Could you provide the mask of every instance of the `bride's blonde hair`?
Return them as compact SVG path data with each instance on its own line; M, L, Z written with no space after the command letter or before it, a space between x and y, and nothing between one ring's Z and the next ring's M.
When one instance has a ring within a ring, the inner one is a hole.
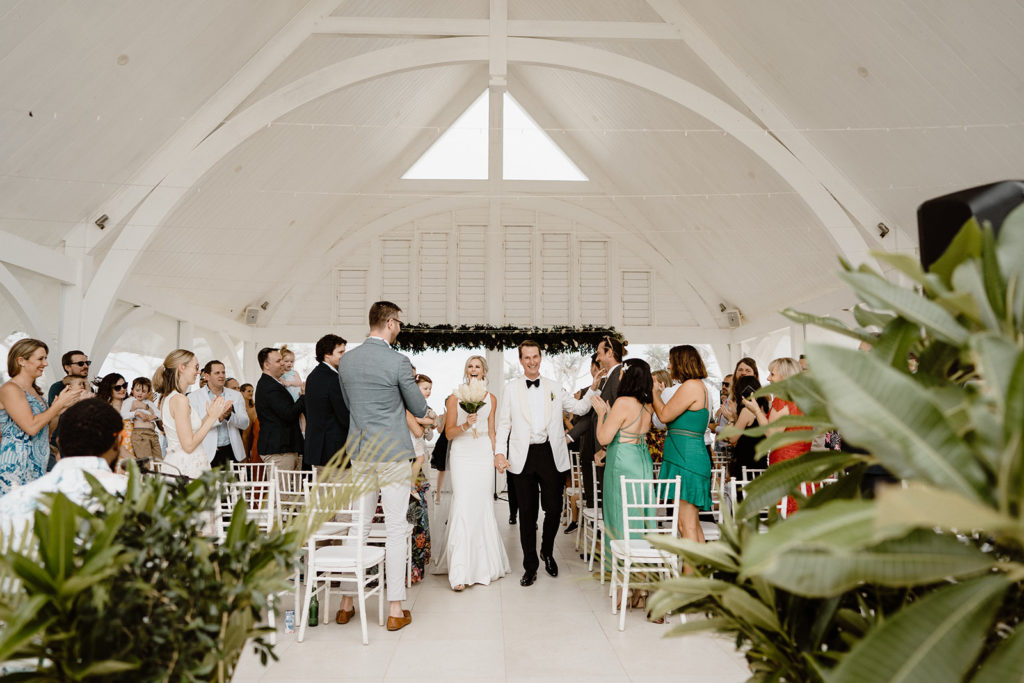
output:
M482 366L483 372L483 379L486 379L488 371L488 365L486 360L483 356L477 355L473 355L468 358L464 367L464 382L469 382L468 369L469 363L474 360L479 360Z

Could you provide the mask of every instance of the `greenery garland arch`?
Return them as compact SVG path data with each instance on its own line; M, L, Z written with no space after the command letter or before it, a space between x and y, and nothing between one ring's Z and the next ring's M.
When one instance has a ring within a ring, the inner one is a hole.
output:
M409 352L438 351L450 351L462 348L484 348L495 351L514 348L527 339L538 342L543 353L555 354L568 353L592 353L603 338L610 337L624 341L622 335L612 327L591 326L517 327L481 325L440 325L411 324L403 327L394 345L397 350Z

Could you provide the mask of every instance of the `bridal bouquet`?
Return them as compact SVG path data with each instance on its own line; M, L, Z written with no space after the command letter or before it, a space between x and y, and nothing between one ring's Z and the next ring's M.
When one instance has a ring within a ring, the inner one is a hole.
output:
M485 403L487 395L487 388L485 382L480 379L471 379L467 383L459 385L455 390L455 395L458 399L459 405L467 414L476 414ZM478 437L477 427L474 423L473 432L474 439Z

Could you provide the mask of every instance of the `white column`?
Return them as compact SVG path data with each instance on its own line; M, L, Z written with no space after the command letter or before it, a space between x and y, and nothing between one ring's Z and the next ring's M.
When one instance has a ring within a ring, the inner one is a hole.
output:
M240 382L255 384L261 373L257 357L258 349L255 341L244 341L243 350L243 372L244 380L240 378Z
M192 322L179 320L177 327L177 348L191 351L195 341L194 326Z

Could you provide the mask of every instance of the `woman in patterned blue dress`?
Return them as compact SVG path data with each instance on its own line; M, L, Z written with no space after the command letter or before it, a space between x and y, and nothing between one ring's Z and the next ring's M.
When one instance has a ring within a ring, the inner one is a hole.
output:
M45 472L49 453L49 431L61 413L78 400L82 392L80 387L66 387L55 399L53 405L48 407L36 382L47 366L48 348L44 342L33 339L23 339L12 345L8 357L8 373L11 379L0 387L0 495L5 494L13 488L41 477Z

